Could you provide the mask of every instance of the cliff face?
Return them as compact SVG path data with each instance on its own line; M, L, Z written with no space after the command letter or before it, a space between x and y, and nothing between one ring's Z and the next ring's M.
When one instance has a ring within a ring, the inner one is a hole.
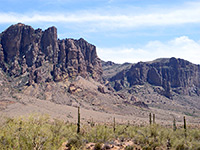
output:
M179 94L190 95L195 92L196 96L200 94L200 66L198 65L193 64L187 61L182 59L171 58L169 59L162 59L156 60L152 62L140 62L136 64L134 64L129 68L121 71L109 79L109 81L113 84L114 88L118 91L122 89L127 87L131 87L134 85L142 85L146 83L147 83L153 86L158 86L162 87L165 91L157 91L161 94L169 98L172 98L172 91Z
M44 82L47 82L52 80L56 81L60 81L65 80L70 78L74 78L79 75L85 78L91 77L97 81L101 80L102 71L101 62L97 55L95 46L90 44L83 39L76 40L72 39L68 39L60 40L57 39L57 30L55 27L51 27L44 31L40 29L35 30L30 26L19 23L11 26L6 30L0 34L0 67L7 73L11 76L19 76L24 74L29 73L29 82L28 84Z

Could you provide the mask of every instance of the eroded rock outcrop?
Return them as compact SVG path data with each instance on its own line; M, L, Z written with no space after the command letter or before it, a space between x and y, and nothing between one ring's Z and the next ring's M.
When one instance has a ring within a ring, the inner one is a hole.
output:
M78 40L71 39L67 39L61 40L57 39L57 30L55 27L51 27L44 31L40 29L35 30L30 26L25 25L21 23L11 26L0 34L0 67L7 73L11 76L19 76L28 72L29 76L29 85L35 83L39 83L53 80L57 82L64 80L73 79L79 75L85 78L91 77L97 81L101 80L102 71L101 62L97 55L95 46L90 44L82 38Z
M198 65L193 64L185 60L172 57L173 58L167 59L161 59L150 62L140 62L136 64L134 64L128 69L123 70L119 72L111 78L109 80L115 89L117 91L121 90L127 87L131 87L135 85L142 85L147 83L153 86L163 87L163 90L158 90L159 92L158 93L165 96L169 98L172 98L172 91L178 93L178 94L191 95L191 93L195 93L195 94L199 95L200 83L200 66Z

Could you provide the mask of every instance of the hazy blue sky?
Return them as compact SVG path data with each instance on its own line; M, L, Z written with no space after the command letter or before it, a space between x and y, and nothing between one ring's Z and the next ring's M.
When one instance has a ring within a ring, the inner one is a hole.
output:
M90 43L96 45L99 57L104 60L110 60L118 63L129 62L148 61L162 57L172 57L172 56L186 59L194 63L200 64L200 0L0 0L0 32L4 31L9 25L21 22L30 25L35 28L40 28L45 29L51 26L56 26L58 30L58 38L75 38L77 39L81 37L85 39Z

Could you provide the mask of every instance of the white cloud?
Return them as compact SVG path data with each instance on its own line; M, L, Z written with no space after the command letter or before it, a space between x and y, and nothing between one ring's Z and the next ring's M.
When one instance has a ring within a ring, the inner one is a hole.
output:
M200 58L199 60L200 52L200 43L191 39L190 39L186 36L181 36L166 42L155 41L151 41L142 47L140 48L123 48L125 47L119 48L97 48L97 51L100 58L106 61L110 60L115 62L118 63L130 62L135 63L141 61L150 61L159 58L168 58L173 57L182 58L197 64L200 64Z
M143 26L155 26L172 25L176 25L188 23L200 23L200 16L199 18L200 10L200 3L193 3L188 5L181 8L171 9L167 10L163 8L163 10L159 9L157 12L152 10L137 13L130 9L129 11L123 11L123 9L116 13L116 11L113 12L112 10L105 13L103 10L88 10L77 12L48 13L49 12L43 13L34 13L30 14L30 13L25 14L9 13L0 13L0 23L13 23L20 22L27 23L42 22L67 23L71 23L75 25L80 24L89 28L91 27L99 29L107 30L123 28L135 28Z

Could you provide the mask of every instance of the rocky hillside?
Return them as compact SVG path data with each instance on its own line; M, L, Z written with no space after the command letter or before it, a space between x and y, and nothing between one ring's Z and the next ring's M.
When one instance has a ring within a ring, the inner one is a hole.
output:
M131 112L127 111L127 106L123 103L124 99L119 96L113 89L112 87L107 87L103 85L102 74L102 68L101 61L97 55L95 46L90 44L83 39L76 40L72 39L65 39L61 40L57 39L57 30L55 27L51 27L44 31L40 29L34 29L30 26L19 23L20 24L13 25L0 34L0 83L1 92L0 95L0 112L12 114L25 114L28 112L47 112L56 116L57 113L61 114L63 113L52 107L55 103L60 105L66 105L75 107L80 106L85 109L105 112L122 114ZM136 108L132 109L135 106L130 104L129 109L140 115L141 111ZM45 102L47 106L43 106Z
M199 101L200 97L200 67L185 60L173 58L167 59L160 59L150 62L140 62L136 64L127 63L123 64L116 64L112 62L104 62L98 58L95 46L90 44L82 38L78 40L70 39L65 39L61 40L57 38L57 30L54 26L43 31L40 29L34 29L30 26L19 23L10 27L0 34L0 115L4 114L13 116L36 112L47 113L55 117L62 117L66 119L66 113L71 114L68 110L73 110L75 115L77 110L73 107L81 106L82 109L89 111L89 113L85 113L85 118L91 118L92 114L98 114L95 112L101 112L101 116L95 116L96 120L100 120L105 122L105 117L108 112L110 116L119 115L119 118L130 119L137 122L145 122L149 115L149 112L156 113L156 119L168 121L171 115L176 116L177 120L182 121L182 115L189 115L192 122L198 122L200 114L200 105Z
M162 87L159 89L157 89L157 92L162 95L166 96L166 97L171 99L173 98L172 93L173 92L183 95L195 95L199 96L200 92L200 66L198 65L193 64L187 61L182 59L171 58L169 59L158 59L154 61L150 62L140 62L136 64L132 64L132 66L128 68L126 68L120 71L108 79L111 83L116 91L120 91L124 88L131 87L135 85L143 85L147 83L153 86Z
M199 104L200 96L200 66L191 63L187 61L182 59L172 58L163 58L148 62L139 62L135 64L117 64L109 62L103 62L103 71L104 69L103 77L107 84L107 86L110 86L114 88L126 102L127 104L138 103L144 107L145 107L144 103L149 106L147 107L159 109L158 112L165 110L169 110L171 112L180 112L187 115L196 117L200 115L197 113L200 109L200 102Z
M19 23L11 26L0 34L0 67L10 76L17 77L22 75L28 73L28 84L48 82L53 80L55 81L59 81L77 77L79 75L85 78L90 77L100 82L102 73L101 62L97 55L95 46L90 44L83 39L76 40L72 39L68 39L58 40L57 35L57 30L55 27L51 27L44 31L40 29L35 30L30 26ZM38 68L45 65L49 68L44 67L39 69Z

